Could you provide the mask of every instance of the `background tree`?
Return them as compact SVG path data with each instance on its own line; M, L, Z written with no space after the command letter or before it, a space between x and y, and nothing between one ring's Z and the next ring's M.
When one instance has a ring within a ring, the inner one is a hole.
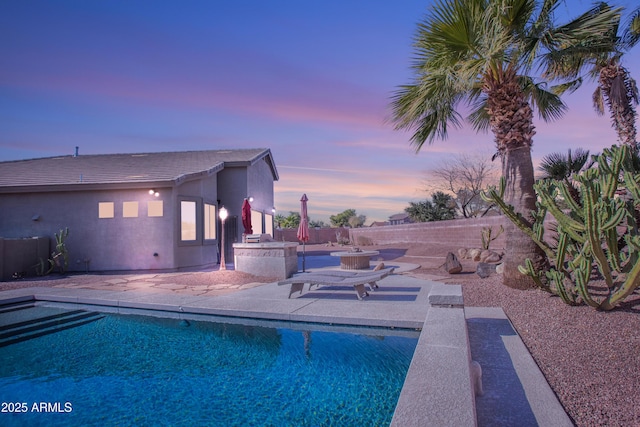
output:
M330 222L333 227L349 227L356 228L362 226L366 220L366 215L357 215L356 210L354 209L347 209L341 213L334 215L330 216Z
M490 155L474 154L461 154L453 156L445 160L437 167L428 172L430 177L429 183L434 184L443 190L454 194L453 200L456 204L459 213L463 218L481 217L492 211L496 211L495 206L483 199L480 195L489 186L498 184L499 172L495 164L490 159Z
M432 194L432 201L427 200L415 203L411 201L409 207L405 208L405 212L409 215L412 220L416 222L424 222L446 220L454 219L455 217L456 203L451 196L442 192L436 192Z
M299 212L290 211L289 215L286 217L280 214L275 216L274 220L276 224L279 228L286 228L284 229L296 228L299 226L301 217Z
M320 220L310 220L309 222L309 226L312 228L322 228L327 227L327 224Z
M351 217L350 217L348 221L350 227L352 228L356 228L361 227L363 226L365 221L366 221L366 216L364 215L355 215Z
M491 129L502 161L502 175L505 179L505 201L528 221L532 220L536 199L531 149L535 132L533 124L533 107L537 108L539 116L546 121L559 118L566 108L559 96L546 89L547 81L534 73L543 58L542 54L558 45L569 46L587 43L596 48L598 40L608 33L618 14L601 4L564 26L556 26L553 12L561 0L443 0L436 3L424 20L419 23L415 42L414 79L412 83L401 87L392 99L393 117L396 128L414 130L411 141L418 152L426 142L431 144L436 138L446 139L449 125L460 126L459 104L466 102L472 109L469 119L477 131ZM517 267L529 259L541 269L547 262L544 252L527 236L512 224L507 224L505 265L503 280L506 285L519 288L534 287L534 282L520 273Z

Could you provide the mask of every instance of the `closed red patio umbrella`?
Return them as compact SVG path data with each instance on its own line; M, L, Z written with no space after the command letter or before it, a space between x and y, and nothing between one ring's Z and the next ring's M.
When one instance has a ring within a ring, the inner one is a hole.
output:
M307 209L307 203L308 199L306 195L307 194L303 194L301 200L301 204L300 221L297 233L297 237L303 244L303 260L302 264L303 268L303 272L305 272L305 254L306 250L305 245L309 238L309 223Z
M249 234L253 234L252 226L251 221L251 207L247 198L245 198L242 205L241 214L242 218L242 222L244 229L244 233L245 235Z

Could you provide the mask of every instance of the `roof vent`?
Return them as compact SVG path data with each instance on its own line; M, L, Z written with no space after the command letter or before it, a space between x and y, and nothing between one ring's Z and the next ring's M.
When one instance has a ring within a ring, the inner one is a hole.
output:
M76 146L75 148L75 152L74 157L78 157L79 153L79 146Z

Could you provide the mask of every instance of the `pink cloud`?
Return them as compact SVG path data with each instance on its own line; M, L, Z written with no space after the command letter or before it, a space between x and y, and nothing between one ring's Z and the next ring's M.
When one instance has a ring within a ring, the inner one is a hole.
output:
M127 70L126 57L117 59L126 62L119 67L109 67L104 59L94 62L90 59L73 57L65 61L45 53L39 54L39 63L47 65L48 72L43 75L41 67L26 63L0 72L4 86L42 92L67 98L98 97L111 104L136 104L185 109L210 109L223 110L235 114L294 122L328 123L352 127L378 127L383 123L386 98L362 87L341 80L323 76L297 68L257 52L243 52L244 56L258 57L253 60L261 60L267 76L246 71L237 62L238 53L222 52L215 62L203 60L196 54L191 58L180 52L171 52L172 64L165 64L161 58L143 56L140 60L141 73Z

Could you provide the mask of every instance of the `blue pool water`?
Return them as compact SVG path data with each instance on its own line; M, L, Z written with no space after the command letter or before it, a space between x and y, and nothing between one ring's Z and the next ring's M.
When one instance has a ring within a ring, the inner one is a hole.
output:
M370 330L363 334L314 330L312 325L306 330L160 318L109 314L84 325L0 347L0 400L3 404L0 421L1 426L144 426L384 426L390 423L417 341L417 333L411 336L390 336L386 330ZM27 409L16 414L16 408Z

